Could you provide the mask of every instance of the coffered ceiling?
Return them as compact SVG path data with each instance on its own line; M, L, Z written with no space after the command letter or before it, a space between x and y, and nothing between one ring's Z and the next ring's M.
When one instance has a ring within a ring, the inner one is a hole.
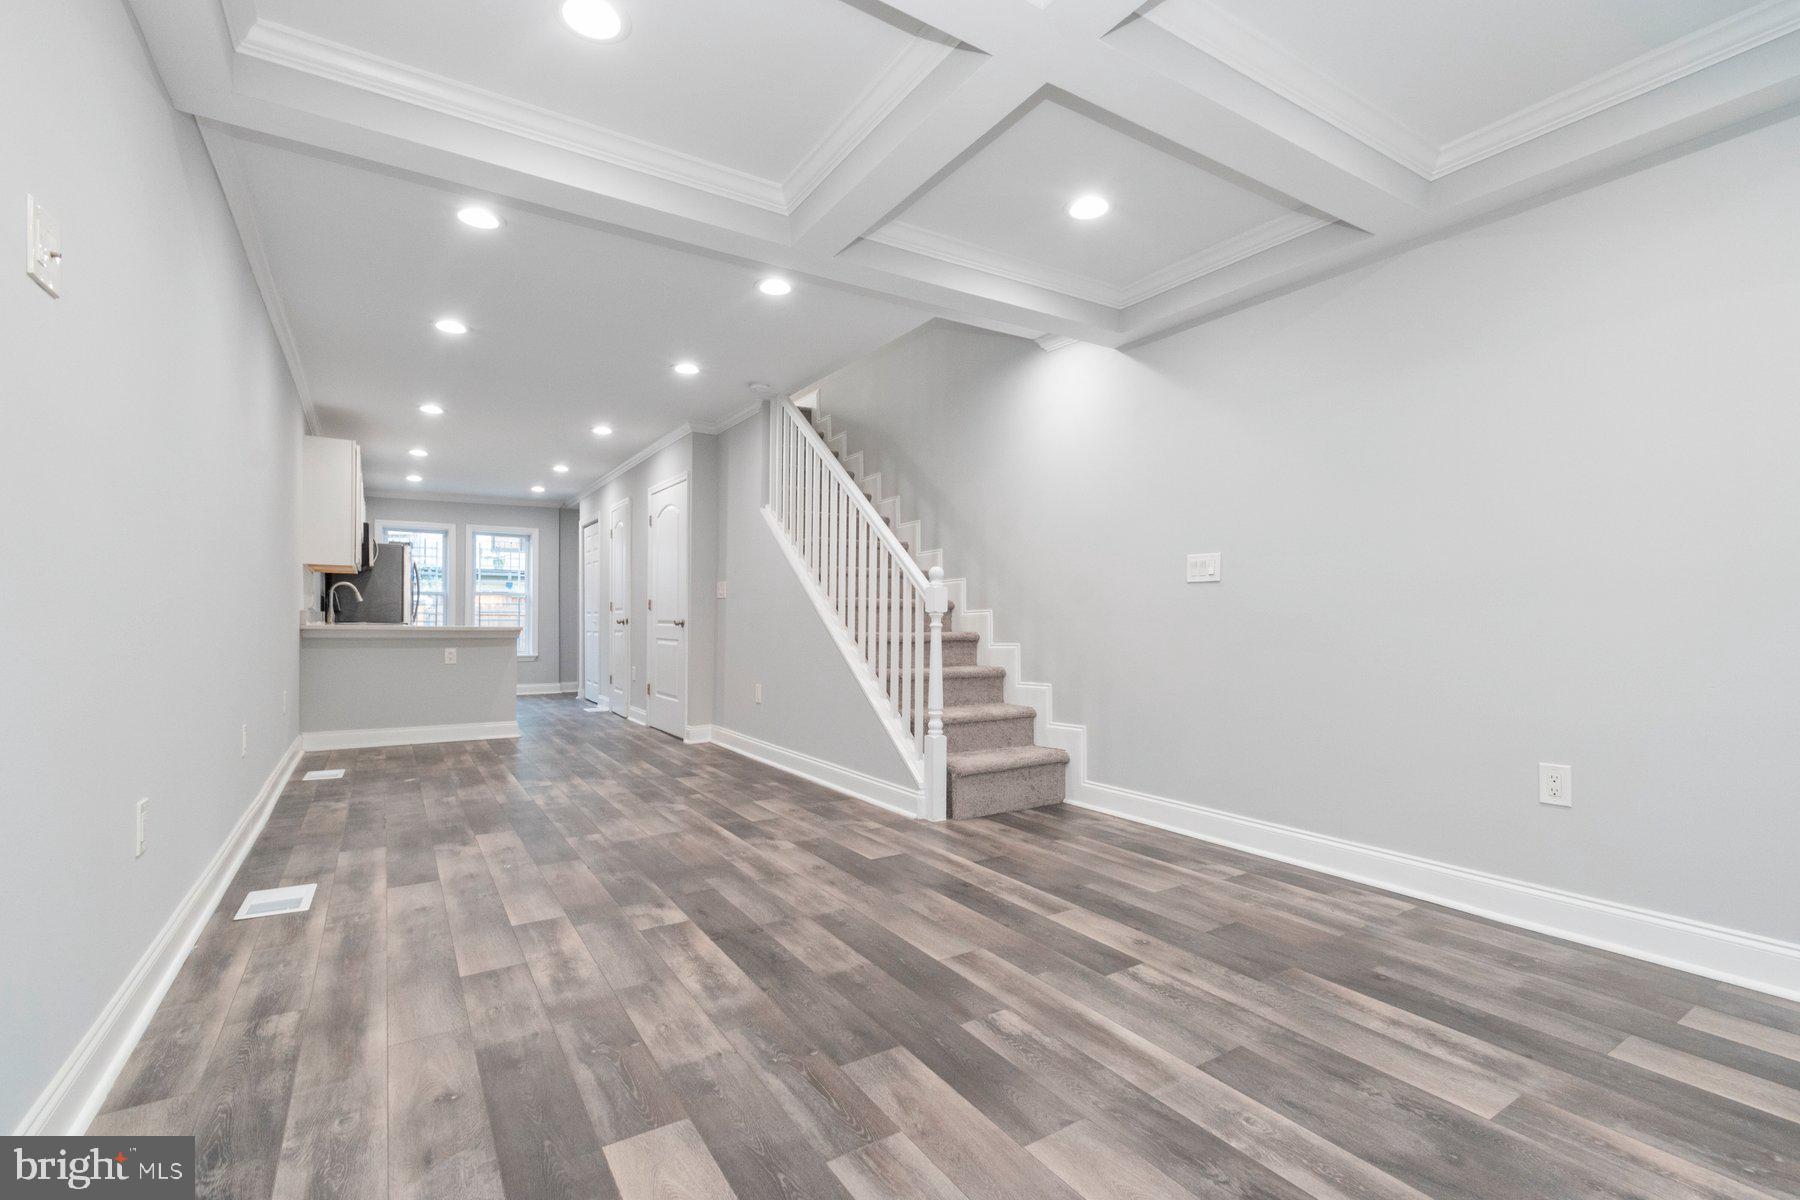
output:
M555 0L439 0L431 5L338 0L130 0L175 104L217 125L214 138L246 135L452 195L476 195L553 219L546 237L630 239L750 275L775 268L819 293L882 304L914 323L937 315L1024 336L1126 345L1186 324L1800 102L1800 0L776 0L616 0L630 31L615 43L587 42L562 25ZM1083 192L1104 193L1113 208L1098 221L1072 222L1066 205ZM271 239L298 214L237 196ZM312 300L297 292L288 304L298 325ZM771 369L794 374L814 364L785 360ZM280 298L285 268L263 279Z

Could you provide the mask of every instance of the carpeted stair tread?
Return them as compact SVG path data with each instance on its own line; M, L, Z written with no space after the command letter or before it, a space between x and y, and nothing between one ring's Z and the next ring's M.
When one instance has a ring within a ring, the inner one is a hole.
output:
M942 710L945 724L976 723L1036 718L1036 709L1029 706L1004 703L984 703L967 705L947 706Z
M948 772L954 778L995 773L1023 768L1052 765L1067 765L1070 759L1068 752L1060 748L1029 745L948 754L947 758Z
M1005 669L998 666L976 665L945 665L942 669L944 679L992 678L1005 676ZM914 668L913 674L925 674L926 668L922 665ZM890 671L889 674L904 674L904 671Z

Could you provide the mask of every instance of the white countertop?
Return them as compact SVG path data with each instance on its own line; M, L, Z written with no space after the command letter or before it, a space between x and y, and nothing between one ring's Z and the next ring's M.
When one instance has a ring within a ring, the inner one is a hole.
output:
M516 640L521 631L521 627L469 626L433 626L391 623L357 622L301 624L300 633L303 638L364 639L387 638L422 639L426 638Z

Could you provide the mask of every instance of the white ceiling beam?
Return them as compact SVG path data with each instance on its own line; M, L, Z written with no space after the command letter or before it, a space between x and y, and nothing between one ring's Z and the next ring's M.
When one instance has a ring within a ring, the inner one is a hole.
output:
M1060 90L1245 178L1253 179L1319 212L1374 233L1403 230L1419 216L1427 198L1425 182L1323 122L1201 54L1204 64L1177 63L1130 54L1103 36L1136 10L1124 0L1055 0L1046 11L1016 0L887 0L894 8L956 37ZM1297 142L1263 122L1282 117L1318 135L1315 142ZM1180 68L1180 79L1165 73Z
M985 57L924 113L893 118L826 180L794 214L793 227L797 245L818 254L835 254L883 222L956 159L979 142L1038 91L1042 82L1031 72Z

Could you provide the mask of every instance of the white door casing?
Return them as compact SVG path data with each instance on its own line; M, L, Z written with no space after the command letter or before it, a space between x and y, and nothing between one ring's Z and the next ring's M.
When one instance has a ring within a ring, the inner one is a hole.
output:
M581 694L584 699L597 705L607 703L601 660L603 639L602 576L602 545L605 531L597 520L582 527L582 673Z
M608 677L607 693L612 710L623 717L628 714L631 687L630 628L630 580L631 544L629 499L612 506L608 518L608 607L605 619L609 630L606 669Z
M647 707L649 724L675 736L686 738L687 576L687 480L685 474L654 487L649 493L647 614L648 618Z

